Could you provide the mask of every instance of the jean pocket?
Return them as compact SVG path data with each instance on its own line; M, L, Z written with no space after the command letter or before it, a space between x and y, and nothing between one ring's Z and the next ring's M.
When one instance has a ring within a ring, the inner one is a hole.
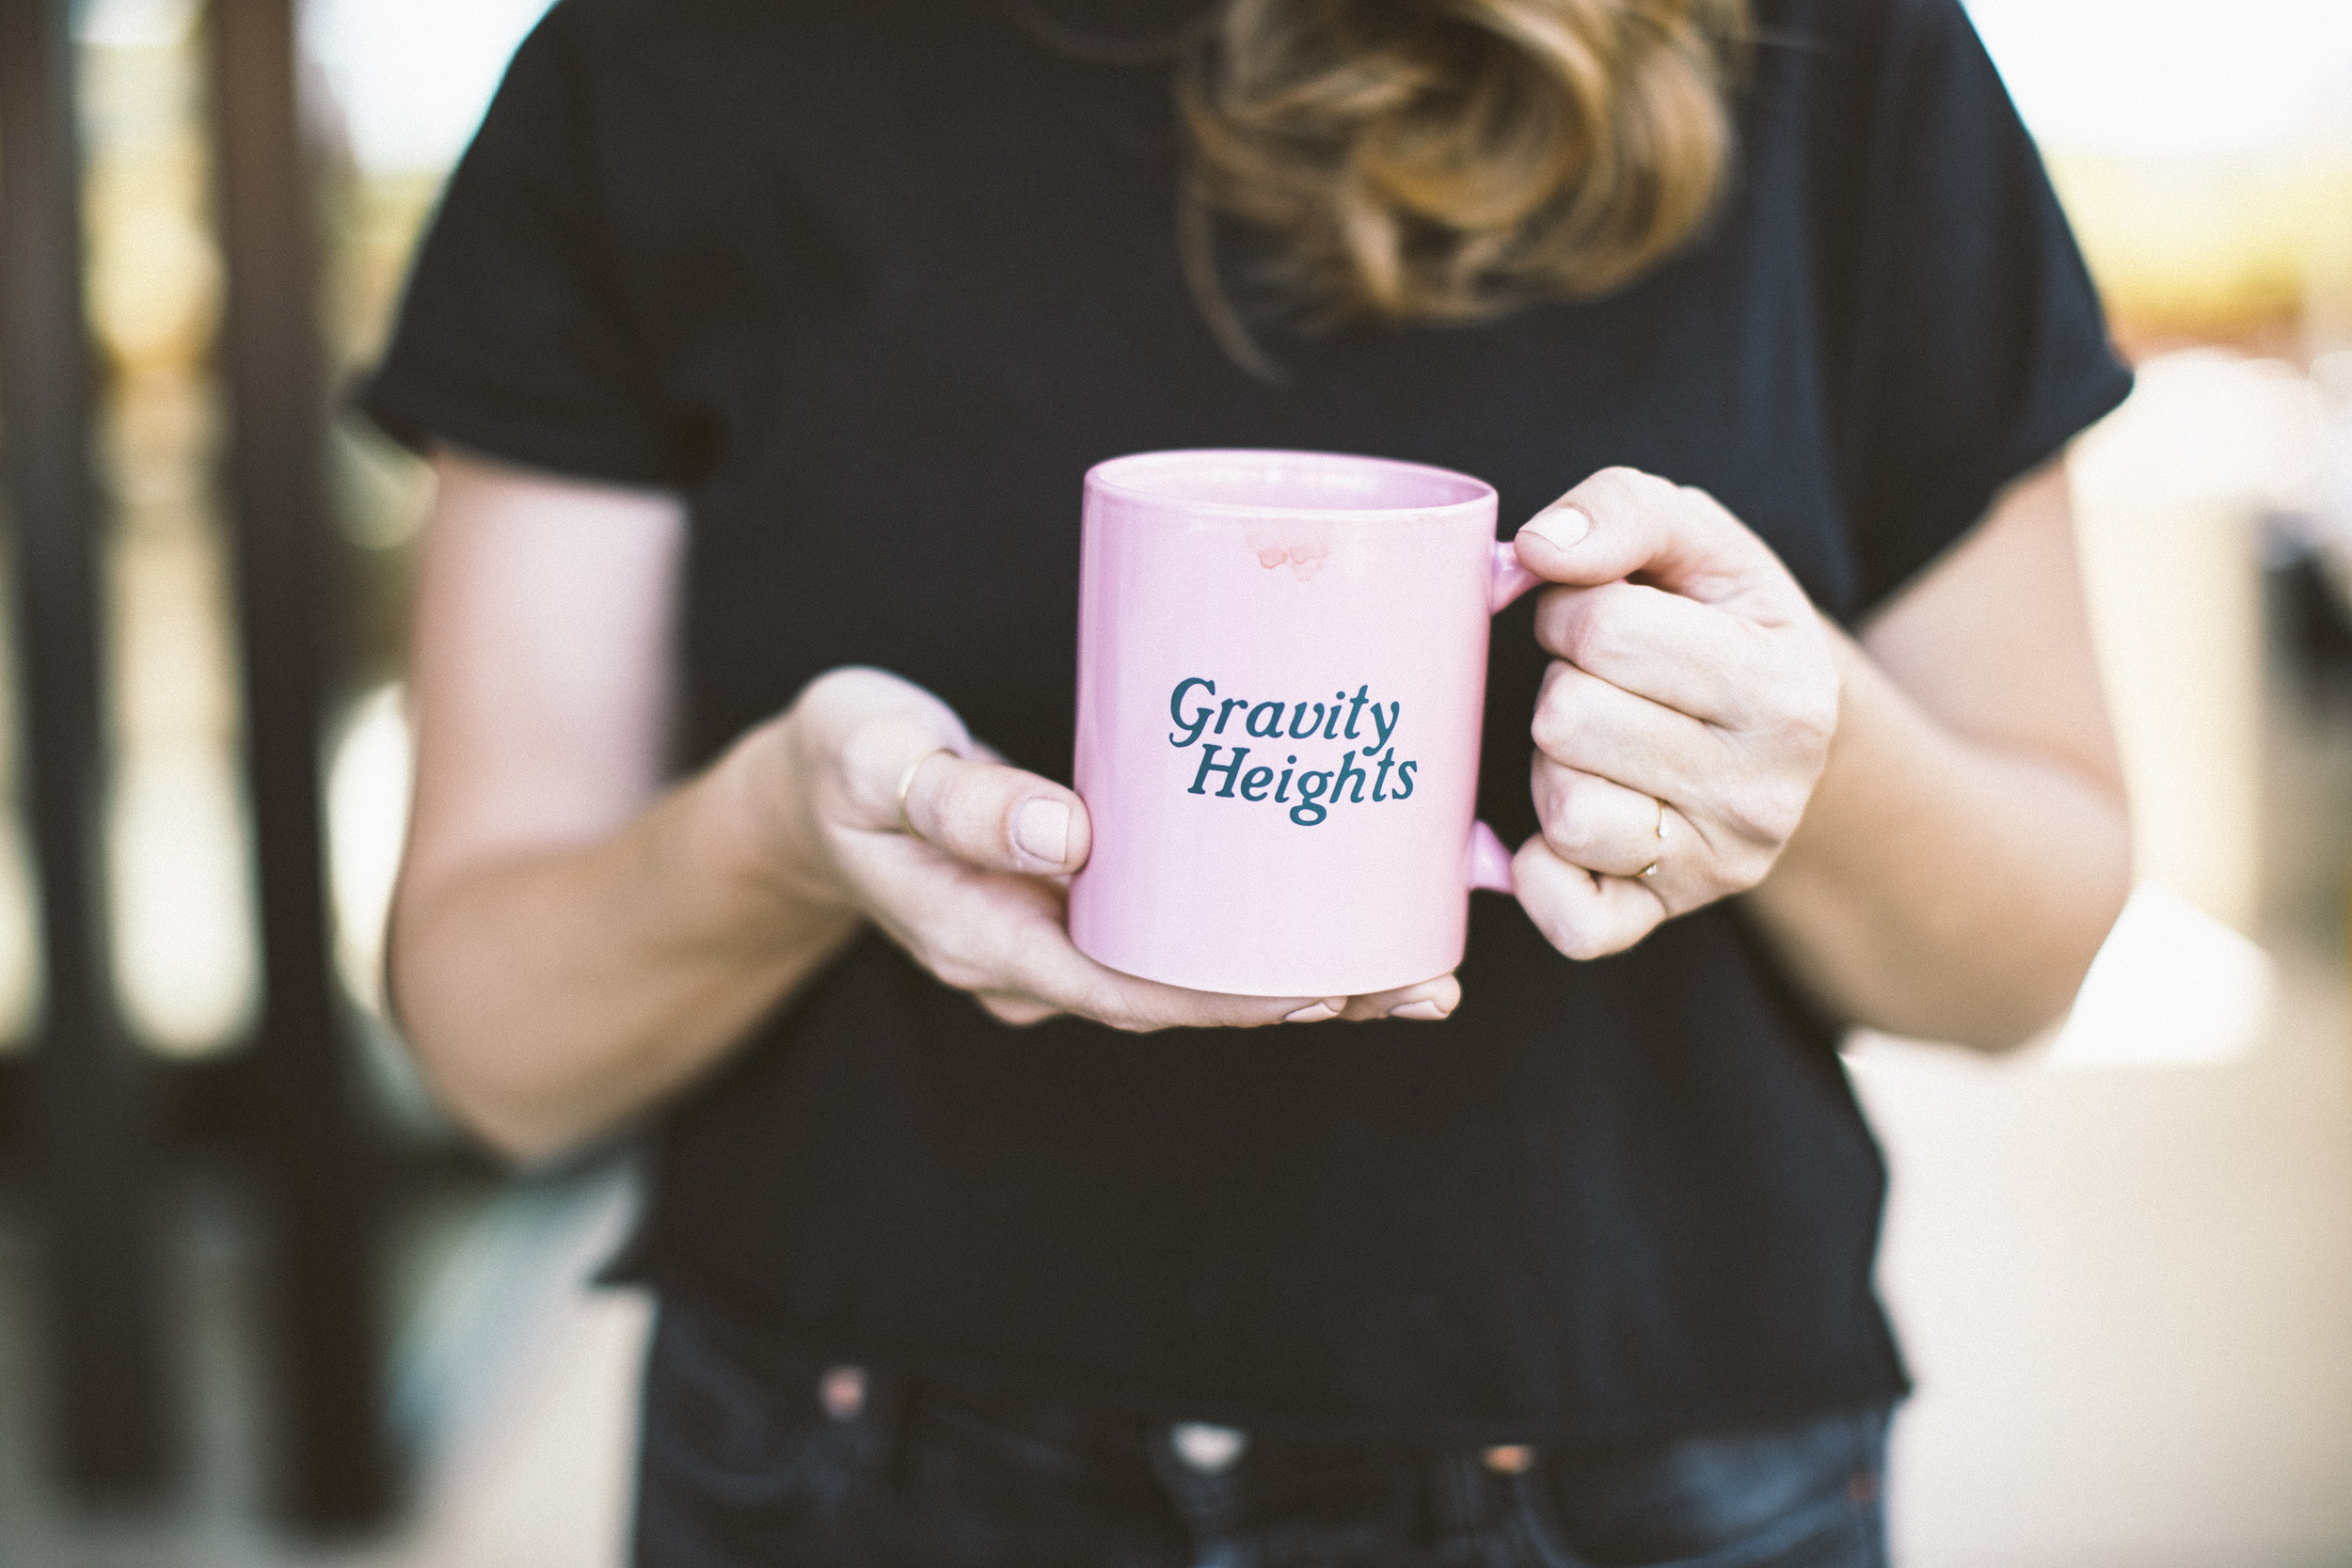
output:
M645 1374L642 1464L643 1489L712 1515L739 1514L772 1527L789 1517L833 1517L860 1492L869 1467L870 1447L864 1421L827 1415L818 1404L818 1386L825 1369L812 1366L803 1377L796 1370L755 1366L730 1351L716 1327L694 1315L664 1305Z
M1545 1458L1516 1482L1516 1524L1532 1555L1547 1568L1883 1568L1883 1523L1877 1504L1883 1449L1884 1416L1874 1411L1774 1431L1708 1435L1596 1456Z

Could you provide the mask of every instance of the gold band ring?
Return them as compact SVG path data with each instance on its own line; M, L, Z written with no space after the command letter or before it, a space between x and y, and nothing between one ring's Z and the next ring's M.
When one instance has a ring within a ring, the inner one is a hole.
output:
M1658 812L1656 837L1662 843L1666 837L1666 804L1661 798L1656 798ZM1654 876L1660 869L1661 860L1655 859L1638 873L1636 877L1645 879Z
M908 800L911 788L919 768L933 757L942 754L961 757L955 748L942 746L924 752L911 763L898 783L896 795L899 831L909 836L920 839L922 835L914 828L908 814Z

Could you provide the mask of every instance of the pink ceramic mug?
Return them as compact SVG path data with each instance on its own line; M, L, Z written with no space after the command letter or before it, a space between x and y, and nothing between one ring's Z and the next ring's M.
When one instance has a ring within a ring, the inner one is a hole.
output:
M1510 855L1474 814L1490 616L1537 581L1496 536L1497 492L1480 480L1432 467L1367 457L1270 451L1200 451L1136 454L1099 464L1085 478L1074 784L1091 815L1092 851L1071 889L1070 927L1078 948L1114 970L1170 984L1227 993L1311 997L1366 994L1427 980L1455 969L1465 950L1470 889L1510 890Z

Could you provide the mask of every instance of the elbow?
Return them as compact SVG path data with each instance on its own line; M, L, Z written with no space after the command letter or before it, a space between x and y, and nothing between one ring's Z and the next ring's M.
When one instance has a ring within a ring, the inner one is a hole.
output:
M2131 889L2128 856L2118 856L2110 875L2082 888L2061 918L2048 921L2029 954L2012 971L2010 982L1975 1012L1970 1027L1957 1036L1957 1041L1989 1056L2011 1055L2046 1040L2066 1023L2090 970L2122 912Z
M1988 1057L2011 1057L2050 1037L2065 1023L2089 968L2087 959L2077 971L2035 977L2047 983L2019 986L2012 993L1978 1011L1963 1028L1952 1031L1953 1042Z
M521 1169L546 1166L576 1153L609 1130L602 1124L564 1113L559 1087L487 1056L484 1051L428 1031L409 1037L411 1052L434 1102L454 1125L504 1164Z
M393 903L385 969L386 991L393 1022L434 1103L453 1125L503 1163L523 1169L552 1164L577 1151L609 1130L608 1122L580 1114L577 1086L558 1080L541 1053L531 1049L532 1024L499 1006L495 989L468 982L472 971L460 961L434 961L439 933L420 925L405 884Z
M461 1123L474 1141L513 1170L527 1172L556 1165L597 1141L594 1136L555 1131L524 1116L510 1116L486 1107L464 1116Z

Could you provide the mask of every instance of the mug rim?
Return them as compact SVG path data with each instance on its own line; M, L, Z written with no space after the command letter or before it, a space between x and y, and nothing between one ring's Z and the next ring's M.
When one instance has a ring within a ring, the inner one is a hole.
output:
M1085 486L1189 515L1241 517L1271 515L1350 519L1442 517L1496 504L1500 496L1492 484L1470 474L1435 465L1367 454L1295 449L1206 448L1153 451L1124 454L1097 463L1086 473ZM1407 471L1470 486L1472 492L1461 499L1430 505L1343 506L1235 502L1196 499L1122 481L1118 471L1133 466L1151 467L1172 465L1179 460L1268 458L1314 461L1393 471Z

